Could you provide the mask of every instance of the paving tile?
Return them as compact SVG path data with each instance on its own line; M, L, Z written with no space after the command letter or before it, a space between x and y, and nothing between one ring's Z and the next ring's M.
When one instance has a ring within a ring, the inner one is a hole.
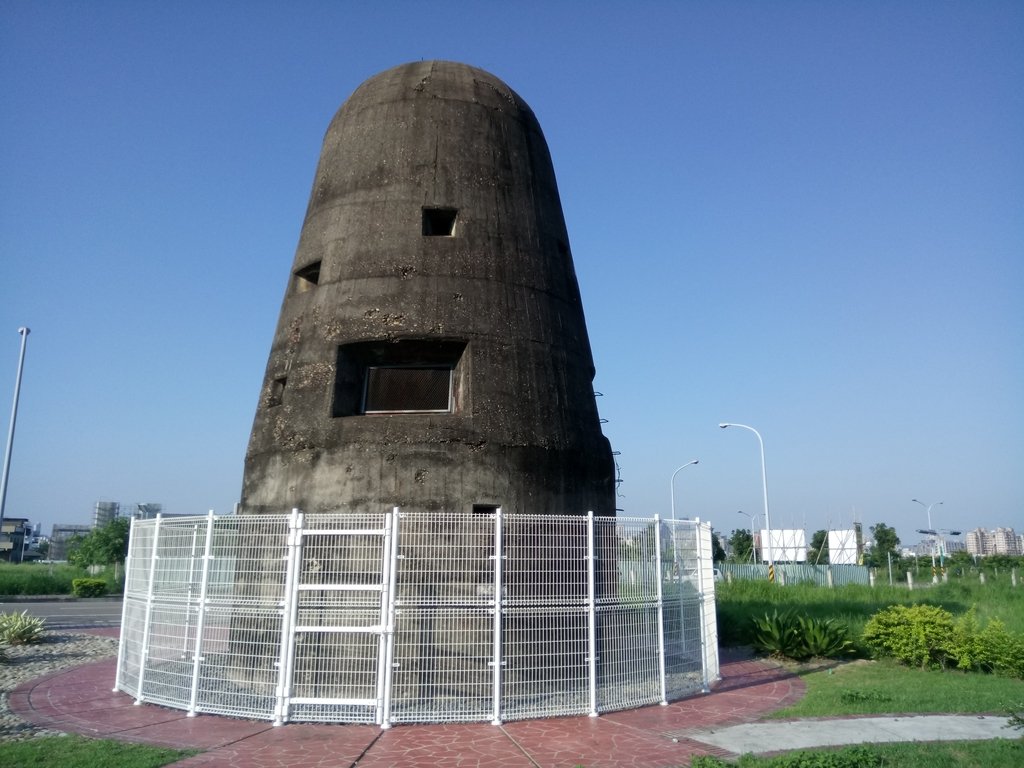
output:
M411 725L400 726L383 731L367 753L358 763L359 768L390 768L394 766L414 766L421 768L448 766L455 768L536 768L532 763L506 734L501 727L478 723L472 724Z

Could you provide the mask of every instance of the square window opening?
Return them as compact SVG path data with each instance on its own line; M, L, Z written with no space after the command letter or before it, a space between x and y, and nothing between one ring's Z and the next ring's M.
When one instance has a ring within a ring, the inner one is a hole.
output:
M427 236L453 237L458 210L451 208L422 208L422 235Z

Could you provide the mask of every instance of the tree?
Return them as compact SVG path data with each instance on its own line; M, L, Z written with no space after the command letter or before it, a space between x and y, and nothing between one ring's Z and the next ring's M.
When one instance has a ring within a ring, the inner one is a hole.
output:
M899 560L899 550L900 540L896 533L895 529L883 523L879 523L870 527L874 543L871 553L871 566L880 567L887 565L889 556L895 560Z
M715 563L726 561L726 553L719 539L717 532L712 532L712 558Z
M94 529L87 535L74 537L69 544L68 559L72 564L82 567L93 565L107 565L124 562L127 555L130 526L130 518L116 518L106 525Z
M823 529L815 532L812 537L808 550L808 562L812 564L827 564L829 561L828 536L828 531Z
M750 532L744 529L735 529L729 537L729 541L733 556L734 561L738 563L749 562L753 561L753 541Z

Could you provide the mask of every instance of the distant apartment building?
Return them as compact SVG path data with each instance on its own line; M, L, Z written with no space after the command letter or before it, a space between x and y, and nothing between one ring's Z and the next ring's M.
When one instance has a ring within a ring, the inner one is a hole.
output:
M28 519L7 517L0 523L0 560L13 563L23 562L27 542L31 535L31 527Z
M990 530L979 528L967 532L965 538L965 545L968 553L976 556L999 555L1021 555L1023 550L1021 539L1012 528L1000 528Z

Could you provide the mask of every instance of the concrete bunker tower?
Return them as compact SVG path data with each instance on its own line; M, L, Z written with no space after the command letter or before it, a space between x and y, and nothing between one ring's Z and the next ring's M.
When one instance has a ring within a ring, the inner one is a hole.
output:
M241 511L248 513L282 513L296 506L306 512L403 510L447 512L489 511L498 506L511 513L614 515L614 467L609 443L602 434L592 386L594 367L551 159L539 125L529 106L501 80L479 69L452 62L428 61L401 65L369 79L344 103L328 128L272 346L245 462Z
M328 129L273 343L246 458L241 515L139 521L133 531L117 687L147 701L202 712L294 722L405 723L491 721L612 711L693 693L718 676L713 607L682 574L702 566L710 584L710 529L685 520L655 525L649 519L614 517L614 460L600 427L592 386L593 364L551 160L536 119L527 105L501 81L480 70L446 61L399 66L367 80L342 107Z

